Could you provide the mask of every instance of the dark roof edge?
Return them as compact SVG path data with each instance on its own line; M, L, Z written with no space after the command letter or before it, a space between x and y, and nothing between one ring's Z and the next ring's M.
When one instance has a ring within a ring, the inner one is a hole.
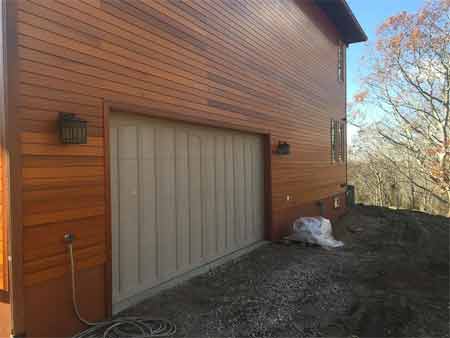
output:
M344 42L348 44L360 42L367 41L368 38L366 34L349 6L345 0L315 0L316 3L324 12L335 25L342 36Z

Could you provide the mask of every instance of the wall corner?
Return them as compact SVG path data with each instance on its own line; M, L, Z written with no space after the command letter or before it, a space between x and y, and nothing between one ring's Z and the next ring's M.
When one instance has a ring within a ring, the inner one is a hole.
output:
M21 163L22 159L19 135L20 130L18 120L17 105L19 84L18 71L17 30L16 26L17 18L17 1L1 0L2 52L2 67L3 107L2 111L3 117L2 168L2 181L5 200L4 209L5 220L8 272L8 286L10 314L10 331L13 336L23 336L25 331L23 274L22 221L22 167Z

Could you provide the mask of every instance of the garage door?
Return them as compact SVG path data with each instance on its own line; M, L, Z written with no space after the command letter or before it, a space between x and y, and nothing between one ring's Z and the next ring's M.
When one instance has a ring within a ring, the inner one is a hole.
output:
M263 239L264 216L263 205L263 142L261 136L222 129L172 122L127 114L115 114L111 116L110 143L113 262L113 303L118 304L172 279L177 278L190 271L230 253L248 246Z

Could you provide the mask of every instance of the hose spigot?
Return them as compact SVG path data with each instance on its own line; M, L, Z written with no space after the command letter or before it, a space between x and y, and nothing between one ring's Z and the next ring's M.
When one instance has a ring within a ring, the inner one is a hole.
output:
M68 233L64 234L64 242L68 244L72 244L75 239L75 235L72 233Z

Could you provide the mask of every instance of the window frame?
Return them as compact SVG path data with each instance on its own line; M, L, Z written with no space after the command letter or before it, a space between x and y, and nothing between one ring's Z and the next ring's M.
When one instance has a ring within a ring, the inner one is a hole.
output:
M341 164L346 162L346 123L345 119L343 120L331 119L330 135L331 137L330 141L331 153L331 160L332 164Z
M333 164L336 163L336 157L337 159L336 152L336 139L335 126L336 120L332 119L331 120L331 126L330 130L331 134L331 143L330 141L331 149L331 160Z
M345 82L345 55L345 44L341 41L339 41L338 45L338 49L337 54L338 52L337 59L337 78L339 82Z
M345 120L341 120L339 124L340 144L340 161L343 163L347 162L346 161L346 122Z

